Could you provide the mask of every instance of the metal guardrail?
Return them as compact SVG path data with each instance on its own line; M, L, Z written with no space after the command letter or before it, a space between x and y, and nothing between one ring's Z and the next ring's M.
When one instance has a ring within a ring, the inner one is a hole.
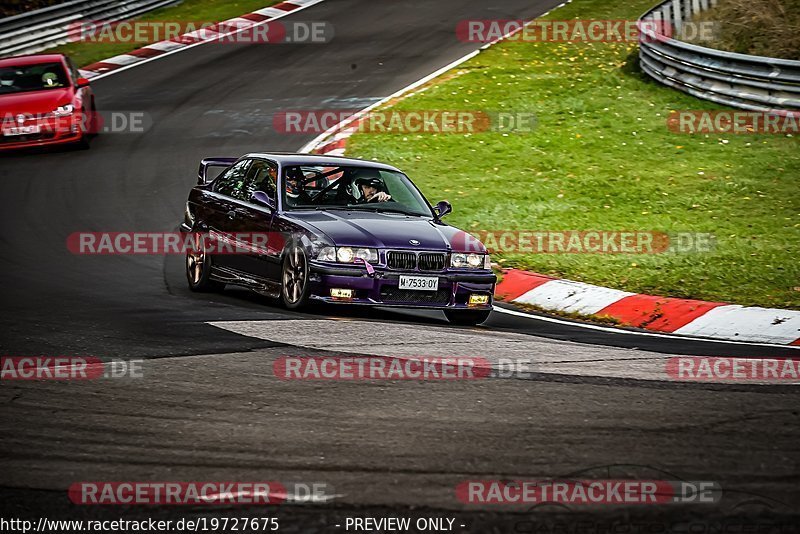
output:
M659 82L699 98L742 109L764 112L771 112L782 115L800 110L800 61L741 54L712 49L680 41L664 35L664 28L673 28L678 34L685 23L694 15L716 5L717 0L666 0L640 17L640 64L643 71Z
M38 52L51 47L67 43L73 35L77 33L76 23L83 21L103 21L114 22L132 18L161 7L177 3L181 0L73 0L26 13L0 19L0 57Z

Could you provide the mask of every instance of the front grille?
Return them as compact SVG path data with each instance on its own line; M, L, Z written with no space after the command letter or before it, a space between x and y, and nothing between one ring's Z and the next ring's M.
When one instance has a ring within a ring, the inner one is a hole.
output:
M403 251L389 251L387 254L387 266L391 269L414 270L418 269L422 271L441 271L445 269L447 257L445 253L431 252L424 252L420 253Z
M416 269L417 263L416 258L416 254L412 252L389 251L387 255L387 264L389 268L396 269L412 270Z
M420 253L418 261L419 269L423 271L440 271L445 268L446 260L446 255L442 253Z
M386 287L381 290L381 301L386 302L406 303L413 304L417 303L449 305L451 293L449 289L440 289L436 291L418 291L401 289L394 287Z

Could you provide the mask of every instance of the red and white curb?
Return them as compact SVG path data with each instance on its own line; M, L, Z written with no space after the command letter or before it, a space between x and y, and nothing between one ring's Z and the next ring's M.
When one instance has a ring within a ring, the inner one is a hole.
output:
M791 345L800 345L800 311L741 306L715 302L644 295L577 282L553 278L525 271L512 269L506 272L503 279L496 289L496 297L507 302L531 305L544 310L578 314L582 316L606 317L618 321L621 325L686 336L749 342Z
M325 0L290 0L243 15L214 24L203 31L201 36L197 31L184 34L175 39L156 42L130 52L109 58L100 61L79 69L81 75L89 79L96 78L135 66L145 62L149 61L247 30L253 27L278 19L296 11L306 8Z

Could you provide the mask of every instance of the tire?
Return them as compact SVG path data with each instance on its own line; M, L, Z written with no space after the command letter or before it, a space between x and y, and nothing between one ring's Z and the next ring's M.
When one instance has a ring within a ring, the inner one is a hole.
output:
M481 310L477 311L469 310L445 310L444 312L448 320L453 324L465 326L474 326L482 323L487 320L492 310Z
M306 307L308 303L310 290L309 277L309 266L305 251L300 245L293 243L286 250L282 264L281 273L281 300L283 304L287 309L298 310Z
M90 147L91 139L96 133L92 131L96 128L96 109L93 101L92 101L90 118L92 119L86 129L87 131L83 131L80 139L73 144L77 150L88 150Z
M225 284L221 282L212 280L210 278L212 262L212 256L206 252L205 240L202 234L194 233L194 250L191 249L187 250L185 263L187 280L189 289L194 292L204 292L219 291L223 289Z
M84 133L79 140L74 143L75 150L88 150L90 147L90 139L88 134Z

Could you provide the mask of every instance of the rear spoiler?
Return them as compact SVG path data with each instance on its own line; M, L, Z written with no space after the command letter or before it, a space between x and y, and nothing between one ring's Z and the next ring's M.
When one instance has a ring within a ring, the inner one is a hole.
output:
M238 160L238 158L222 157L215 157L213 158L206 158L201 161L198 172L198 185L205 185L208 181L208 170L212 167L229 167Z

